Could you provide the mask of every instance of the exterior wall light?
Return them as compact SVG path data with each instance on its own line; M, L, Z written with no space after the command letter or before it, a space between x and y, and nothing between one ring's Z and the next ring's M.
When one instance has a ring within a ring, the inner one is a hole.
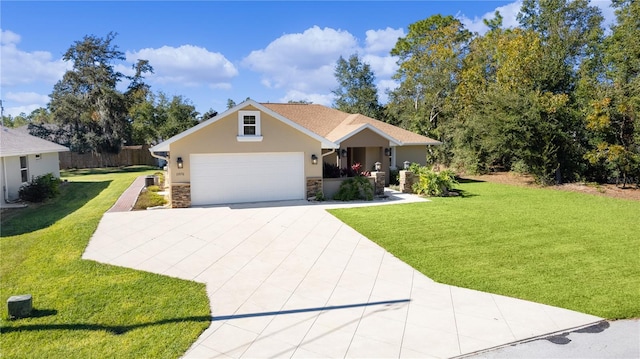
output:
M408 170L410 166L411 163L409 161L405 161L403 162L404 168L404 170Z
M385 148L384 151L385 156L391 156L392 150L391 152L391 148Z
M318 157L314 154L312 154L311 157L311 161L313 165L317 165L318 161Z
M379 162L375 162L374 167L375 165L375 171L380 171L381 169L381 163Z
M177 157L177 167L178 169L182 169L184 164L183 161L182 157Z
M347 157L347 150L345 149L341 149L340 152L341 157Z

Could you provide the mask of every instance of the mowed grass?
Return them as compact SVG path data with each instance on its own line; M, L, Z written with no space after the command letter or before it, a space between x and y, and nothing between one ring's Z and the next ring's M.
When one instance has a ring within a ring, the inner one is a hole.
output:
M424 203L330 210L331 213L422 273L438 282L534 301L613 319L640 317L640 202L546 189L526 188L508 185L480 182L471 182L458 185L465 193L465 197L433 198L431 202Z
M83 260L81 256L101 217L137 176L152 173L128 171L97 171L103 174L79 175L67 178L71 181L61 186L61 196L40 206L17 210L2 218L0 245L2 260L0 266L0 298L4 304L11 295L29 294L33 295L33 317L9 321L6 304L2 307L0 351L5 358L179 358L209 325L211 317L204 284Z

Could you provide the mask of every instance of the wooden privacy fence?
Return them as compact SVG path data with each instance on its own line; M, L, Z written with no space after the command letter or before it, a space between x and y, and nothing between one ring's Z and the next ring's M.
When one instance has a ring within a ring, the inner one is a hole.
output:
M83 168L116 167L136 165L141 165L158 166L158 159L154 158L150 153L147 146L138 145L140 146L123 146L119 154L105 153L85 153L81 154L73 152L59 152L60 169Z

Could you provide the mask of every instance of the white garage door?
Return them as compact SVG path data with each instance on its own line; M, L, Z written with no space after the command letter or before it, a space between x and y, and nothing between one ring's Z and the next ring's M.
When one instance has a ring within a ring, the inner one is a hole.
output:
M195 154L190 156L191 180L191 197L192 205L201 205L301 199L305 199L304 170L304 153L257 153L243 154Z

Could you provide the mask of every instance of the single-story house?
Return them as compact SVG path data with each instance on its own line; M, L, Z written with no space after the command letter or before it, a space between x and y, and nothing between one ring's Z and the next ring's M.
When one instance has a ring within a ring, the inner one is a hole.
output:
M58 178L60 177L59 152L70 151L67 147L33 136L27 133L0 126L0 155L1 159L0 170L0 182L3 192L3 197L0 206L5 207L19 199L18 193L21 186L30 181L35 177L51 173Z
M359 114L351 114L316 104L288 103L284 104L260 103L253 100L248 100L169 139L149 149L155 157L167 160L169 186L172 207L188 207L192 205L202 205L301 199L312 197L322 188L323 164L328 163L345 169L356 163L361 163L363 170L373 170L376 162L381 162L381 172L402 167L405 161L426 164L427 146L440 145L438 141Z

